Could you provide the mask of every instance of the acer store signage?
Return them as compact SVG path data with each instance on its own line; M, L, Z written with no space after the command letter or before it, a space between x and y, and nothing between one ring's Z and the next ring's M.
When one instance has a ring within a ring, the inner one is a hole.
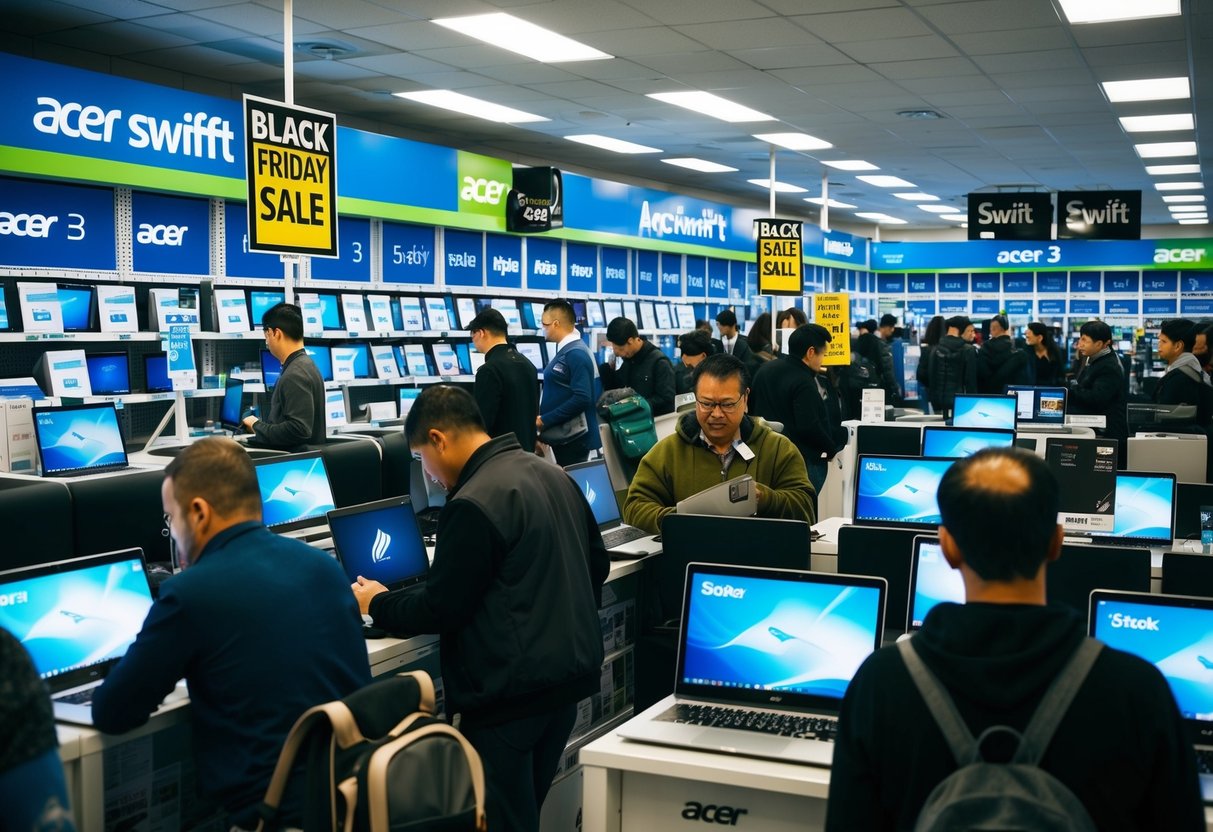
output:
M498 228L505 228L504 213L508 195L513 185L513 167L508 161L460 150L457 154L457 203L459 212L485 215L496 219Z
M508 231L520 233L535 233L563 227L563 179L559 169L552 167L532 167L513 169L513 189L509 192L506 207L506 226Z
M0 178L0 265L19 267L56 267L107 271L116 269L114 192L110 189Z
M1012 193L969 193L968 198L968 239L973 240L1051 240L1051 228L1053 217L1051 195L1047 193L1016 192Z
M1141 190L1103 190L1086 192L1059 192L1057 204L1057 235L1059 239L1140 239Z
M338 234L336 188L336 117L332 114L247 95L243 97L245 133L246 177L250 250L325 257L338 257Z
M138 192L132 193L133 271L148 273L204 275L209 274L209 201Z

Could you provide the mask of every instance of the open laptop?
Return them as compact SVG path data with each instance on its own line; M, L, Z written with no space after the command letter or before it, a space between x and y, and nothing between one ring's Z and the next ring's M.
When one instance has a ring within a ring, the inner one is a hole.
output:
M37 447L44 477L67 477L130 469L114 403L99 403L48 407L34 407L32 411Z
M1015 438L1014 431L994 428L969 428L949 427L941 425L924 425L922 429L922 456L958 458L970 456L980 450L991 447L1012 447Z
M961 573L948 564L942 552L939 539L933 536L920 535L914 538L906 628L906 632L911 633L921 629L926 616L935 605L944 602L965 603L965 591Z
M134 641L153 602L141 548L133 548L8 571L0 573L0 597L7 601L0 605L0 626L12 633L28 651L38 672L49 688L56 719L92 726L91 704L92 694Z
M383 583L390 591L423 581L428 570L429 561L425 545L409 497L397 496L386 499L346 508L329 511L327 517L337 558L352 583L360 576Z
M1113 504L1113 528L1110 534L1100 533L1089 535L1067 531L1066 542L1073 543L1095 542L1163 551L1171 547L1174 536L1176 477L1171 473L1117 472Z
M888 456L863 454L858 457L856 465L853 518L855 525L879 525L916 528L928 527L934 529L941 521L937 500L938 487L943 476L955 460L950 458Z
M1132 653L1154 664L1168 681L1194 746L1199 766L1202 797L1206 803L1213 803L1213 688L1207 680L1213 668L1213 599L1126 592L1097 589L1090 594L1088 633L1110 647Z
M219 413L219 422L221 427L236 436L244 433L242 422L242 409L244 386L243 380L230 378L226 380L224 394Z
M626 559L640 557L661 551L655 537L638 528L622 523L620 505L610 481L604 458L568 466L564 469L586 498L597 522L606 548L611 559Z
M318 451L253 460L262 502L263 523L275 533L302 532L296 536L307 538L310 532L324 529L327 519L327 513L336 507L323 457Z
M749 517L757 515L757 493L752 475L744 475L716 484L681 500L676 505L676 513L681 514L694 514L718 516Z
M619 735L632 740L826 766L831 764L837 713L849 682L862 662L881 644L887 584L880 578L749 567L692 563L687 568L674 693L619 728Z
M1010 385L1005 388L1007 393L1016 397L1016 410L1015 421L1017 429L1033 432L1070 432L1065 424L1066 409L1068 392L1066 387L1039 387L1016 385Z
M1008 395L957 394L954 401L951 424L956 427L1014 429L1016 418L1016 397Z

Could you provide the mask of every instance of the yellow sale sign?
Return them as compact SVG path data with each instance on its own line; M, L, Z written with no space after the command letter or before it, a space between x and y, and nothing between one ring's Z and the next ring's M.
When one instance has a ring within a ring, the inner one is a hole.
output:
M850 337L850 310L848 293L835 293L814 295L814 322L828 329L833 339L828 345L823 364L827 366L848 366L851 360Z

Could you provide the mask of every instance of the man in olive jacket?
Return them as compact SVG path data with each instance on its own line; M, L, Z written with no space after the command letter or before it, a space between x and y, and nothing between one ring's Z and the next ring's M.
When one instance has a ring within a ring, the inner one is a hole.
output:
M815 522L814 490L808 478L803 457L789 439L769 429L764 422L746 415L749 376L740 359L723 353L707 357L697 368L694 379L697 409L680 417L674 434L658 442L643 458L629 488L624 508L624 522L657 534L663 517L675 511L676 502L721 482L749 473L756 482L759 516Z

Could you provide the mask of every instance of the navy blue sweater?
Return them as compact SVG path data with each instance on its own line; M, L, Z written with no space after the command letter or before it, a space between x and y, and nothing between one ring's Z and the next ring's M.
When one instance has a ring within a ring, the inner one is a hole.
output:
M573 420L580 412L585 414L588 427L587 444L590 451L599 448L601 444L595 407L600 385L596 379L596 368L593 356L583 342L579 340L571 342L557 352L545 368L540 413L545 429Z

